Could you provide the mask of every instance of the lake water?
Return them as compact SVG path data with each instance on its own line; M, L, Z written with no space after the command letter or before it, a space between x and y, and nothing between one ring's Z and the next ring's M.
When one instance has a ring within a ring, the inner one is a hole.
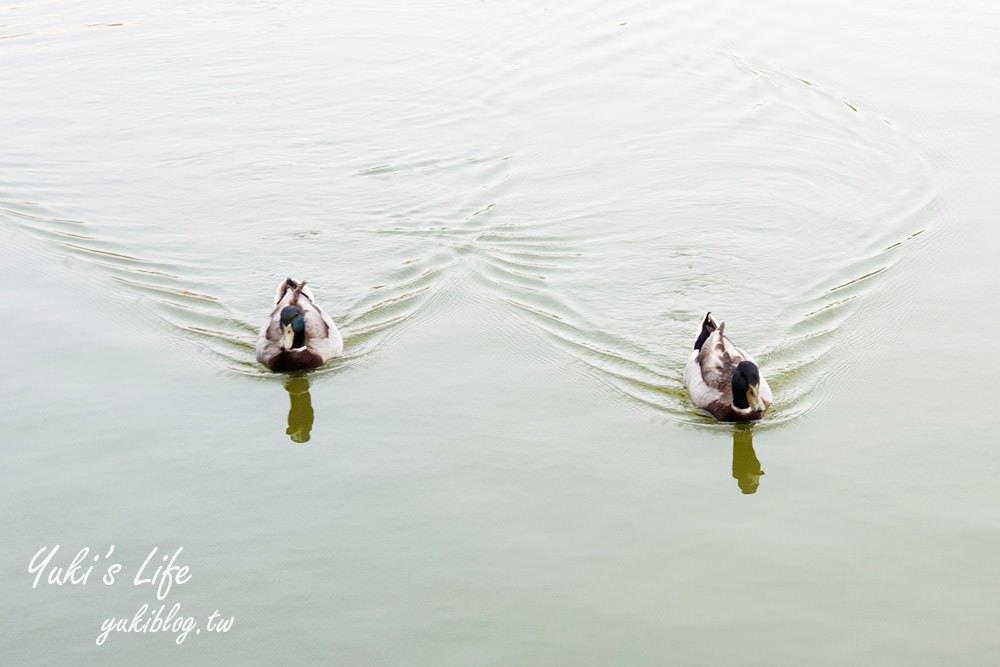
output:
M1000 521L998 412L989 407L995 380L997 163L1000 158L1000 8L987 3L737 2L529 3L71 2L42 0L0 7L0 273L6 310L0 499L7 518L0 547L4 618L0 652L9 664L660 665L994 665L1000 646ZM772 412L751 429L711 423L688 403L681 376L698 320L710 309L759 361L776 394ZM344 358L299 376L272 375L254 361L252 346L277 284L287 275L305 279L346 336ZM144 604L198 620L199 632L111 632L97 645L105 620L134 617ZM66 568L83 548L88 582L32 585L31 557L58 544L51 565ZM160 601L138 569L154 548L190 570ZM204 622L216 610L233 625L213 633ZM100 580L113 562L123 567L111 586Z

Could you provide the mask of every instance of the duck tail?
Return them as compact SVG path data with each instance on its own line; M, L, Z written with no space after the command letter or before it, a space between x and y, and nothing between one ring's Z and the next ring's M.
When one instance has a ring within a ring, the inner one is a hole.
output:
M708 312L702 321L698 335L694 347L695 350L700 350L703 344L708 338L719 326L711 315L711 312Z
M286 277L278 287L275 298L275 304L279 303L290 291L292 296L288 306L296 303L306 284L305 281L299 282L290 277Z
M286 277L279 285L276 291L274 300L275 304L279 303L289 289L294 289L296 282L291 278Z

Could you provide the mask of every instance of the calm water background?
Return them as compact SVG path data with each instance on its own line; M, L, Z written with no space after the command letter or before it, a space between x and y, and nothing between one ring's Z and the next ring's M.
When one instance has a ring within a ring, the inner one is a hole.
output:
M3 655L16 664L122 664L637 665L993 665L1000 650L1000 522L992 334L996 327L996 167L1000 153L999 9L988 3L826 3L642 2L625 5L484 3L34 2L0 8L0 250L5 308L2 477ZM57 543L63 565L83 546L114 553L131 573L152 547L182 551L195 576L167 598L201 620L216 609L237 621L226 636L112 635L102 648L93 643L105 617L131 615L154 596L132 584L32 587L26 564L38 548ZM727 332L759 357L777 395L773 415L749 432L710 424L686 403L680 375L697 320L709 308L728 323ZM270 375L254 364L251 346L276 284L286 274L306 279L346 334L346 358L302 379Z

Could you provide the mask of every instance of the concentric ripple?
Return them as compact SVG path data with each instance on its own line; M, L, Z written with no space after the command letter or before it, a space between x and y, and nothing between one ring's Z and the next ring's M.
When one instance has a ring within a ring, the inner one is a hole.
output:
M169 325L167 332L198 347L213 364L221 369L247 376L272 376L253 357L260 322L249 322L235 315L220 298L212 294L207 280L190 277L202 273L198 267L170 260L136 256L122 243L102 238L91 223L59 216L37 203L15 199L0 192L0 218L14 223L27 234L44 243L51 251L73 258L106 279L105 286L125 300L138 299ZM423 262L410 262L386 277L385 283L372 286L336 317L345 338L345 354L327 367L324 372L336 371L361 359L416 312L435 286L435 279L443 267ZM260 300L261 323L270 310L265 297Z
M511 58L522 62L494 102L517 111L509 120L515 128L508 186L522 196L497 207L497 234L482 248L480 272L486 287L547 334L556 347L580 360L583 369L629 399L678 421L708 423L688 403L681 380L697 323L708 309L729 322L728 332L759 359L778 397L768 423L780 425L815 406L819 383L838 368L837 348L850 338L845 323L862 307L881 307L872 296L907 248L932 222L936 188L931 167L922 150L884 119L800 77L758 67L726 53L663 48L662 35L651 31L621 39L609 28L580 34L555 54L551 45ZM590 68L586 79L572 74Z
M115 29L81 29L97 22L88 9L53 0L63 11L52 26L19 25L15 11L4 48L16 77L5 92L12 101L0 215L40 241L51 254L75 258L104 278L118 296L147 303L177 337L206 350L216 367L244 375L268 375L253 359L253 343L275 285L286 275L307 280L345 334L346 355L327 369L334 372L364 359L421 320L429 325L450 284L469 278L520 335L539 333L552 343L550 363L567 361L635 405L681 422L706 423L688 403L681 380L696 324L707 310L726 322L734 340L757 357L777 394L771 424L792 420L821 401L817 386L845 363L839 352L854 334L847 323L862 309L882 308L876 292L910 246L932 223L937 188L931 166L920 148L885 118L801 74L765 66L712 45L724 16L697 2L592 7L590 11L519 3L432 4L421 15L421 30L411 30L412 7L341 8L335 22L318 6L297 4L275 23L273 11L247 6L236 12L205 2L180 19L166 8L159 23L124 2L99 19Z

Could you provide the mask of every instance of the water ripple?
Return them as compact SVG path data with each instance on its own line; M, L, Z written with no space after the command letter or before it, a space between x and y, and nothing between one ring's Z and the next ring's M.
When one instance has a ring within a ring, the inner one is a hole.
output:
M268 377L273 375L255 361L254 352L259 323L246 321L236 316L199 278L183 277L198 274L191 266L137 256L121 241L102 238L92 225L83 221L60 217L38 203L24 201L0 192L0 217L12 222L27 234L45 244L54 252L75 258L106 277L124 299L139 298L164 322L170 325L169 332L178 339L188 341L204 352L208 360L220 369L245 376ZM450 261L432 260L410 261L386 277L386 282L372 287L369 294L361 296L346 312L335 314L345 338L345 354L322 371L329 372L349 366L379 346L393 329L401 325L416 312L435 287L439 277ZM270 304L261 304L261 318L265 316Z
M877 290L934 220L938 185L924 151L886 118L804 74L787 72L719 48L735 35L723 9L685 0L679 3L608 5L585 12L539 5L512 11L502 2L435 8L420 35L410 35L407 7L355 10L333 27L301 6L295 41L280 26L249 11L224 22L208 7L196 23L210 49L202 68L187 68L192 40L166 30L139 34L128 11L119 30L88 30L88 40L64 42L28 25L38 45L12 39L12 54L26 74L10 93L24 102L9 137L34 137L13 144L5 173L59 193L59 183L97 194L81 217L32 193L32 186L5 185L0 217L12 221L51 252L94 268L124 298L142 298L181 340L207 350L216 367L245 375L270 375L253 360L253 341L275 283L287 273L308 280L345 335L345 356L320 372L336 372L366 358L450 302L437 298L462 279L496 302L498 322L526 323L552 344L549 362L575 367L636 406L685 423L709 423L688 404L680 378L696 324L708 309L729 321L728 332L760 360L777 396L770 423L785 424L821 402L820 386L847 363L842 352L856 335L851 322L859 312L883 309ZM78 88L72 115L34 113L65 106L58 87L31 86L32 78L65 82L86 70L89 79L122 82L111 109L105 88ZM260 39L278 47L248 69L245 59L217 56L255 51ZM320 79L338 91L336 103L315 88ZM137 58L108 58L127 47Z

